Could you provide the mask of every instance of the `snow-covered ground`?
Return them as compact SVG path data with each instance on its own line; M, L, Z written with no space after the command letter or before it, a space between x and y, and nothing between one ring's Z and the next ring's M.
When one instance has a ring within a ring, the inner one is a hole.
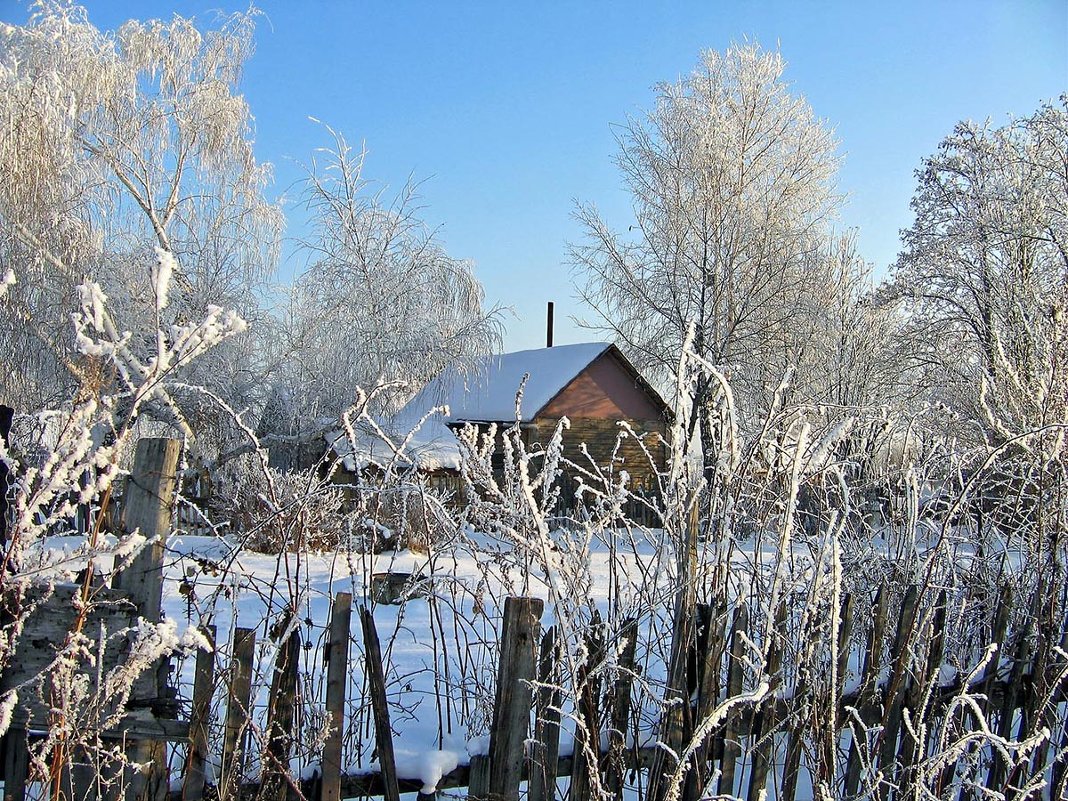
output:
M487 536L470 534L429 555L407 551L378 554L338 553L264 555L241 550L225 538L177 535L167 539L163 613L182 629L211 623L217 630L217 665L226 667L234 626L257 629L255 708L262 724L278 641L268 634L293 601L304 648L301 660L301 691L305 702L302 730L292 768L303 777L315 770L314 746L324 698L324 647L332 597L341 591L353 594L345 752L346 773L375 770L372 756L374 733L364 689L363 646L356 609L361 604L372 608L384 655L398 771L402 778L421 779L429 790L442 774L468 761L470 753L485 753L496 677L501 608L507 595L533 595L547 600L542 628L555 624L557 609L543 575L525 570L530 561ZM672 549L663 545L663 532L636 530L632 533L619 532L611 544L600 540L567 543L554 556L578 571L554 573L555 592L566 599L573 624L594 608L610 622L635 613L660 632L670 629ZM372 604L371 576L387 572L411 573L428 579L429 592L418 592L400 605ZM62 563L70 578L84 563L77 538L50 538L48 563ZM661 675L668 645L664 638L643 637L638 649L644 677ZM180 665L179 690L186 700L191 689L193 660L190 656ZM214 724L221 723L225 691L220 681L215 696ZM561 752L570 751L572 735L565 730ZM61 551L73 554L64 564Z
M639 621L636 702L644 713L638 728L644 745L653 742L657 700L669 653L671 622L676 593L675 549L662 530L633 529L602 532L585 540L582 530L552 534L551 576L545 577L537 559L487 535L468 532L428 554L407 551L378 554L344 553L259 554L243 550L226 538L174 535L166 543L164 614L182 629L210 624L217 628L217 667L225 670L236 625L257 630L254 727L262 727L284 609L294 608L302 642L300 691L302 702L292 767L295 775L309 777L317 768L323 730L324 650L331 600L339 592L352 593L354 609L350 638L344 756L346 773L374 771L374 730L364 684L363 640L356 611L360 605L371 607L382 644L398 772L402 778L421 780L428 791L449 771L487 749L497 667L497 650L504 599L510 595L532 595L547 600L541 626L568 626L571 666L583 657L581 632L595 611L615 631L628 616ZM782 578L782 598L792 591L801 605L833 560L817 546L795 542L782 556L773 537L763 545L741 544L728 554L736 597L748 595L757 576ZM383 573L409 573L423 578L418 590L400 605L372 603L372 576ZM61 565L71 578L84 562L79 539L51 538L43 562ZM213 712L213 757L218 758L225 691L223 678L218 679ZM194 659L179 660L177 679L182 699L189 700ZM855 687L862 652L858 647L851 654L843 684ZM570 708L566 699L561 753L573 749L573 727L565 717ZM605 665L608 676L618 655L609 650ZM889 550L887 544L873 543L873 552ZM753 641L760 637L759 625L748 633ZM786 684L776 690L781 696L791 691ZM956 555L967 562L970 548ZM254 744L250 771L256 771Z

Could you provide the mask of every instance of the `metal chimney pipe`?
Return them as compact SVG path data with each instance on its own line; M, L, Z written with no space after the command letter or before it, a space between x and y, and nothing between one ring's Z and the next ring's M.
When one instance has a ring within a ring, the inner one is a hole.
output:
M554 321L554 303L550 300L547 305L547 318L546 341L546 347L549 348L553 347Z

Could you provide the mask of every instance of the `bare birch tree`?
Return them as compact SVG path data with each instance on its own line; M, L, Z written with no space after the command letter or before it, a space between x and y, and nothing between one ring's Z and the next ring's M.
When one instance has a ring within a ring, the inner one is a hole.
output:
M152 243L176 256L177 272L166 322L191 319L211 305L237 307L246 318L257 318L256 288L273 272L275 246L281 226L280 212L262 197L270 167L256 163L252 147L251 114L237 87L243 64L252 52L253 15L230 15L216 28L202 31L192 20L176 16L169 21L127 22L116 32L103 32L91 24L85 9L62 1L44 0L36 5L28 26L0 29L0 250L23 279L7 299L1 334L6 345L26 355L27 371L3 377L3 392L10 402L32 407L80 379L71 375L73 341L61 310L71 307L74 289L86 275L98 281L126 320L148 323L155 314L150 277L142 265L152 262ZM231 396L254 385L233 368L251 363L248 337L237 337L197 368L207 384Z
M416 187L409 183L392 199L363 176L365 151L354 152L341 135L331 131L334 141L323 163L310 165L304 198L311 215L312 233L302 244L309 255L309 266L294 285L286 313L280 349L282 391L299 386L305 399L303 408L285 410L285 402L274 403L273 414L306 418L311 414L334 419L353 403L358 388L393 382L399 389L406 382L414 391L449 364L500 351L502 330L499 309L484 309L484 292L469 262L450 257L421 218ZM378 402L386 406L408 397L401 391L401 398L383 392ZM283 420L272 425L292 428Z
M832 182L838 164L835 139L804 99L792 93L783 76L784 62L779 54L748 44L703 53L694 72L678 82L658 85L655 107L644 118L629 120L619 134L618 164L633 204L634 221L625 232L614 231L592 205L580 205L577 214L587 238L572 249L574 266L583 282L579 293L597 315L588 325L608 330L643 367L671 377L691 323L695 328L693 353L724 370L741 396L738 407L753 420L768 404L782 376L768 376L765 365L795 363L808 340L803 320L813 320L810 306L828 286L828 226L838 203ZM691 392L707 460L712 459L714 426L706 419L716 391L711 381L699 380Z

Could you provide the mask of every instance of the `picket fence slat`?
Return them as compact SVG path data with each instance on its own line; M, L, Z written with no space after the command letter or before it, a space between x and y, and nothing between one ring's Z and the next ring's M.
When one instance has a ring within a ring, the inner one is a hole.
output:
M323 748L321 786L321 801L340 801L341 795L342 748L343 741L345 692L348 678L348 649L350 636L352 595L348 593L337 593L332 604L328 639L325 657L327 671L325 704L330 730Z
M535 650L540 638L540 620L544 604L541 599L526 597L510 597L505 600L493 726L490 733L489 754L489 794L493 801L518 801L520 784L524 765L524 745L526 740L533 695L532 685L536 677Z
M622 799L624 782L626 738L631 712L631 694L634 675L638 628L636 619L628 618L622 625L620 635L623 642L618 665L618 675L613 685L609 707L610 715L610 728L608 734L608 750L605 761L605 788L615 798Z
M227 706L223 737L220 789L220 798L224 801L234 801L238 795L245 759L245 742L247 738L253 673L253 661L256 643L256 633L254 629L236 627L234 631L232 656L229 681Z
M360 615L365 647L365 666L375 725L377 751L383 782L383 794L386 801L399 801L400 793L397 778L396 769L381 650L380 644L372 613L367 607L360 605Z
M556 788L559 751L562 691L559 685L557 630L555 626L547 630L541 641L539 659L537 703L535 718L535 733L528 772L529 778L528 801L554 801Z
M878 768L884 778L879 787L878 798L883 801L888 798L892 779L897 774L898 738L902 725L904 701L909 689L909 643L913 636L919 598L919 589L914 583L907 587L901 605L897 628L890 653L891 659L891 670L889 683L883 708L881 739L878 754Z
M290 609L285 612L282 625L278 627L280 637L285 636L279 647L269 692L266 728L266 746L263 753L260 801L285 801L290 793L289 760L294 739L293 728L296 711L296 698L301 640L299 627L295 623L295 612Z
M754 744L752 751L752 761L746 801L757 801L765 788L773 753L774 735L778 728L775 712L774 696L772 696L772 704L766 704L756 711L750 729L749 735ZM775 615L775 622L770 634L772 640L767 649L767 658L764 671L774 687L779 685L782 656L781 637L780 633L784 630L787 617L787 608L784 600L779 605Z
M924 717L925 709L920 707L925 703L924 690L926 683L932 681L937 682L944 655L944 635L947 595L943 589L939 594L924 629L926 633L927 652L921 675L922 681L914 681L907 695L906 706L913 718ZM901 784L908 789L914 782L913 772L920 745L908 728L904 728L901 735L900 758Z
M15 720L5 737L4 791L3 796L4 801L25 801L27 780L29 771L29 754L27 732L24 721Z
M1041 628L1046 647L1042 649L1042 661L1035 664L1035 675L1040 682L1033 690L1036 704L1055 690L1059 679L1068 665L1061 654L1068 654L1068 626L1056 623L1055 603L1051 600L1045 623ZM1046 749L1037 749L1032 766L1032 774L1039 773L1046 767L1048 753ZM1052 710L1047 709L1042 722L1052 733L1051 739L1056 742L1057 722ZM1054 753L1064 753L1068 738L1068 722L1067 720L1059 747ZM1057 769L1054 765L1052 786L1056 787ZM1055 655L1053 651L1053 643L1058 641L1059 653Z
M887 623L888 605L888 590L884 583L877 591L873 606L872 625L868 639L857 706L861 706L872 698L880 669L882 645ZM860 781L862 769L859 740L867 734L851 720L852 737L846 769L845 793L847 798L856 795ZM799 744L792 764L788 756L787 781L796 784L796 778L800 757L800 748ZM793 798L792 792L789 798Z
M748 606L743 604L736 608L730 634L730 652L727 676L727 698L734 697L741 693L745 655L743 636L749 627L749 613ZM735 774L736 763L741 754L740 740L741 734L735 715L730 715L723 736L723 748L718 789L719 795L734 796Z
M469 789L468 796L471 801L488 801L489 793L490 761L488 755L478 754L470 756L469 774L465 784ZM440 781L439 787L444 785ZM464 786L463 783L456 786Z
M997 731L999 738L1008 739L1012 737L1012 728L1020 695L1019 690L1031 656L1031 641L1036 611L1034 607L1042 593L1042 582L1041 582L1022 629L1017 632L1017 637L1012 649L1010 676L999 710ZM1002 790L1006 783L1006 764L996 754L992 760L987 781L987 788ZM1026 716L1021 708L1020 723L1021 730L1026 724ZM1011 801L1015 794L1010 789L1005 794L1007 801Z
M586 640L586 661L579 667L577 680L578 702L578 718L574 742L574 755L575 763L569 788L569 801L583 801L592 795L592 776L599 774L600 738L601 729L599 712L601 689L601 683L598 671L604 658L605 651L602 620L599 614L595 609Z
M214 688L216 626L207 626L202 629L202 633L212 648L198 650L196 656L190 725L190 736L185 765L185 773L182 792L183 801L201 801L204 797L206 778L205 768L209 755L208 728L211 704Z
M695 588L697 569L697 547L700 531L698 504L692 502L684 539L677 555L679 591L675 594L669 659L664 694L663 714L659 726L659 740L668 747L657 750L649 778L649 798L653 801L662 801L667 788L667 775L677 767L672 763L692 734L692 722L688 703L687 670L690 654L696 642L695 622L697 605Z
M720 666L725 652L727 607L721 598L714 605L699 605L698 609L704 621L703 628L704 633L703 642L696 648L695 663L700 666L697 671L698 696L695 719L699 721L709 717L718 702L720 691ZM688 799L696 797L705 785L708 777L707 767L716 744L716 737L711 737L698 744L695 754L691 771L687 774L683 797Z

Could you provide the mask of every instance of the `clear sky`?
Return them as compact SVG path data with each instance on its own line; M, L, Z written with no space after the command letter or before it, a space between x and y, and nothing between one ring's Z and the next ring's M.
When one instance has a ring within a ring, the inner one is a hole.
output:
M914 171L958 120L991 118L997 123L1035 110L1040 102L1068 91L1068 2L861 2L483 2L367 2L262 0L255 53L242 85L256 120L256 154L276 167L275 193L295 197L300 167L328 138L308 117L317 117L369 149L365 175L396 188L411 175L421 180L425 215L452 256L473 259L489 303L512 307L505 344L507 350L543 345L545 301L557 301L557 343L593 339L567 318L585 313L574 299L566 246L582 236L571 216L575 200L592 201L614 222L626 226L630 207L614 164L613 126L651 106L655 83L679 78L694 66L700 51L748 38L783 52L791 84L835 130L845 159L837 187L849 197L840 225L858 229L861 254L883 272L896 257L899 229L909 225ZM136 3L87 0L90 18L99 28L112 28L128 17L167 17L176 12L209 22L216 10L246 9L243 0L142 0ZM26 20L26 4L0 0L0 19L17 24ZM301 268L289 249L283 280Z

